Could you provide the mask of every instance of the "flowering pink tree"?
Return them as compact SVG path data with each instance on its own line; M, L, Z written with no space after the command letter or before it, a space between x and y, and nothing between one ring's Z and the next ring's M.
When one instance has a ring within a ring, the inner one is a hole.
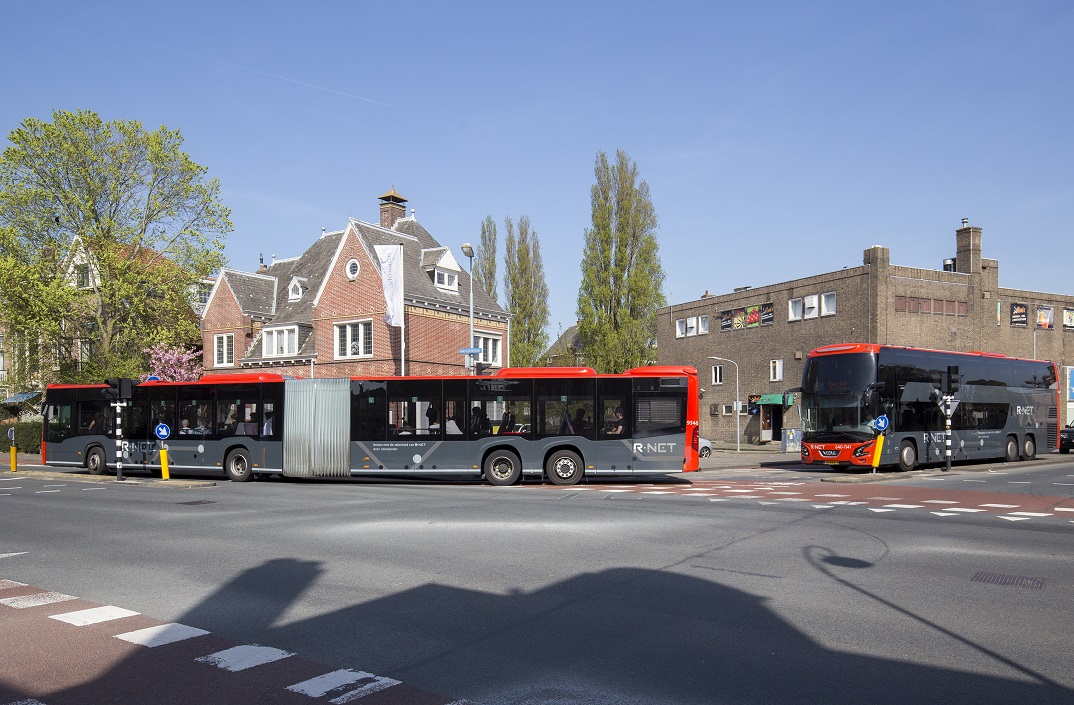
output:
M141 376L143 382L149 375L155 375L165 381L197 381L201 376L203 368L201 359L202 352L178 346L170 346L163 343L159 343L143 351L149 356L149 369L152 371Z

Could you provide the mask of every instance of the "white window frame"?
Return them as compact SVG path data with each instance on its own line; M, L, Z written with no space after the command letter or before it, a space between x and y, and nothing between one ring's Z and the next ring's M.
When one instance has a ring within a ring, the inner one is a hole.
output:
M486 364L497 367L502 366L502 335L484 332L475 331L473 339L473 347L477 348L481 348L482 352L475 357L475 362Z
M341 360L373 357L373 340L372 319L362 319L357 320L334 323L334 359ZM341 336L345 336L344 342L347 353L340 355L340 349ZM354 352L356 348L358 352ZM365 352L368 348L369 352Z
M835 291L822 293L821 295L820 302L820 316L832 316L836 315L837 295Z
M227 333L225 334L215 334L213 347L214 353L214 367L234 367L234 333Z
M697 317L688 317L686 320L686 337L695 337L697 334Z
M434 275L434 283L437 289L454 292L458 292L458 274L444 269L436 268Z
M712 365L712 385L721 385L724 383L723 376L723 365Z
M819 312L819 296L814 294L814 295L803 296L803 319L813 319L818 318Z
M722 415L726 416L730 416L734 415L734 403L727 403L721 405Z
M784 363L783 359L776 359L774 360L770 360L770 382L777 382L783 380L784 372Z
M288 301L297 301L301 299L302 293L302 285L297 279L290 284L288 291Z
M676 338L681 338L686 337L687 326L686 325L686 319L682 318L675 321L676 329Z
M709 315L703 315L698 317L698 335L707 335L709 332Z
M347 278L352 281L356 279L360 273L361 268L360 263L357 259L353 258L346 263L344 272Z
M802 320L803 316L803 300L800 296L796 298L793 298L788 301L788 321L795 321Z
M285 357L297 355L298 347L298 333L297 326L284 326L286 327L267 328L262 331L262 357ZM284 349L281 353L278 349L280 345L278 340L282 336Z

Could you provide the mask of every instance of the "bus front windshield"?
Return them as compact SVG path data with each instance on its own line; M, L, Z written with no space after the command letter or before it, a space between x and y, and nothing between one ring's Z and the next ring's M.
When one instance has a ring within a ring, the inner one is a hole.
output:
M870 424L876 418L879 401L876 386L876 356L872 353L849 353L813 357L808 360L803 377L801 408L804 440L815 442L858 442L871 439L876 435Z

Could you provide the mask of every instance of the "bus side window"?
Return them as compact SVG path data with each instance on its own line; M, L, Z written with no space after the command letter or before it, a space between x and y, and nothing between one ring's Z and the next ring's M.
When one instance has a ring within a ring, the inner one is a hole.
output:
M598 439L617 439L631 436L632 421L627 412L631 409L631 381L627 379L598 379L598 405L594 420L599 424ZM616 413L616 409L623 409L622 434L614 433L621 426Z

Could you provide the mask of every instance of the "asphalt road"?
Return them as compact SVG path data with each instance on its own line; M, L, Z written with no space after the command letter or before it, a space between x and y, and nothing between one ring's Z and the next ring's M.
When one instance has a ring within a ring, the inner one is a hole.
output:
M476 484L311 483L273 481L238 484L85 483L69 478L0 473L0 578L32 586L0 589L0 643L52 657L56 687L22 681L31 662L0 658L0 704L32 697L46 705L97 701L104 690L114 703L184 701L183 693L216 693L215 702L293 702L284 686L341 669L398 682L355 702L571 703L1074 703L1074 675L1069 656L1074 555L1070 494L1011 484L979 489L972 483L928 482L926 473L887 481L817 482L831 477L754 460L650 485L599 483L571 490L534 485L500 489ZM210 632L150 658L143 647L113 647L127 626L178 623ZM48 616L100 604L141 613L93 627L107 650L81 631L37 628ZM235 673L217 668L208 676L201 657L252 644L296 655ZM80 600L15 610L2 598L53 590ZM1058 461L1018 469L1003 482L1023 482L1019 473L1060 478L1074 466ZM293 701L325 702L346 689ZM253 684L273 685L275 697L255 692ZM988 471L961 469L957 477L986 476ZM89 674L73 685L69 675L80 668Z

